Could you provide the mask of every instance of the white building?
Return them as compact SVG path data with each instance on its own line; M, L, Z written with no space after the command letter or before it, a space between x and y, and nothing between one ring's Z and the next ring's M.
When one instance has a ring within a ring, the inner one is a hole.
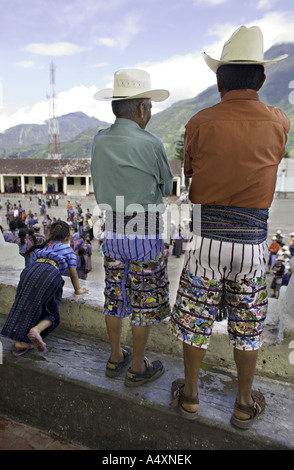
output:
M276 187L276 191L281 193L294 192L294 158L284 158L280 164L279 166Z
M82 159L41 159L19 158L8 158L6 159L0 159L0 186L1 194L12 192L23 193L36 192L44 194L51 193L61 193L65 195L78 196L86 196L93 193L93 188L90 167L91 159L86 158ZM179 197L181 189L181 164L180 160L170 160L169 162L174 175L173 194Z

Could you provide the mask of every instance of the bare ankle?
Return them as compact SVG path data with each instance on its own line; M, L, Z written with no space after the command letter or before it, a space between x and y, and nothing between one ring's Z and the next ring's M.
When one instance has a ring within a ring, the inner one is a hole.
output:
M124 359L124 355L122 351L122 350L119 352L115 352L111 353L110 360L113 362L122 362Z
M133 362L131 368L133 372L144 373L146 372L146 365L144 360L142 361L137 361L133 360Z
M14 346L15 346L16 349L26 349L28 345L27 344L27 343L16 341Z
M199 405L197 404L189 404L185 403L181 405L184 410L190 412L194 412L198 411Z

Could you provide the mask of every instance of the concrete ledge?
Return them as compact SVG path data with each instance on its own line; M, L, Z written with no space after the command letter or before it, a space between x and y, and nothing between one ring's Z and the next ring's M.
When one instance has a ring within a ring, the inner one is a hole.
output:
M61 328L74 332L89 335L104 341L109 341L102 312L104 300L103 284L86 281L80 281L81 285L88 287L90 295L80 296L74 295L69 278L64 278L66 281L60 310L61 316ZM294 364L290 363L289 357L291 353L291 343L294 339L294 331L289 331L281 341L279 327L279 302L274 299L269 299L269 313L266 321L264 333L264 342L259 354L259 358L257 366L257 373L261 376L285 381L294 384ZM232 348L228 342L226 321L215 324L209 348L205 358L205 362L214 366L235 369ZM152 327L148 343L148 347L151 351L162 354L163 353L182 358L182 343L171 334L168 328L168 320ZM7 315L13 303L21 270L17 270L13 267L5 266L5 270L0 264L0 314ZM122 340L124 344L132 345L132 336L129 322L127 318L123 323Z
M161 358L165 366L165 373L156 382L132 389L124 386L124 374L114 379L105 377L105 364L109 354L109 345L99 339L59 329L47 340L48 351L44 356L34 351L17 358L10 353L14 342L3 337L3 363L0 367L0 414L22 422L65 440L80 444L90 449L113 450L221 450L257 450L294 449L293 428L294 424L293 401L294 385L257 378L253 386L262 391L266 397L267 407L263 415L250 431L238 431L229 424L237 389L235 373L229 370L213 368L207 365L202 368L199 385L200 410L197 420L190 422L182 419L177 412L169 407L171 382L176 378L183 376L183 360L161 353ZM152 360L158 357L150 350L147 355ZM5 316L0 317L0 324L4 322Z

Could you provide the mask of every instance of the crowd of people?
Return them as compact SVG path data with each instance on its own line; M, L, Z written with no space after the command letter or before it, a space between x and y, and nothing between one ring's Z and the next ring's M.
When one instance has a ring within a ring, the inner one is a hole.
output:
M19 254L25 258L25 267L31 263L31 257L30 252L32 246L39 245L49 238L51 227L60 217L49 216L44 209L44 206L50 209L52 202L59 199L43 196L38 194L37 198L40 209L39 214L31 209L25 209L20 200L13 203L8 199L5 204L6 211L5 216L8 227L5 231L1 226L5 242L16 243L19 247ZM75 201L73 205L69 200L66 206L66 212L64 216L70 229L70 237L69 244L73 249L77 257L77 270L79 278L83 279L87 279L87 275L92 269L92 257L93 229L92 214L88 208L85 214L79 201ZM32 198L27 200L30 206ZM46 200L51 202L46 204ZM67 270L64 275L68 275Z
M273 278L271 283L271 287L273 291L272 297L277 298L279 297L279 293L281 286L288 286L292 273L291 267L289 263L290 258L294 257L294 232L290 233L290 238L287 242L281 230L278 230L275 236L272 237L271 242L269 246L269 250L268 269L267 274L272 274Z

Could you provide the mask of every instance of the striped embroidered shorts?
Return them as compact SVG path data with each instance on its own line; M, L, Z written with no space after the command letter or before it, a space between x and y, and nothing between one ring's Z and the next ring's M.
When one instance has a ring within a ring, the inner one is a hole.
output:
M213 240L192 235L189 241L185 257L184 265L181 275L175 304L172 312L170 328L173 334L183 341L197 347L206 349L208 347L217 311L224 302L228 317L228 331L230 343L237 349L246 350L255 350L261 348L262 340L263 326L267 311L267 294L265 269L268 250L266 241L258 245L247 245Z
M105 292L104 314L122 318L129 317L132 325L137 326L147 326L161 321L170 316L169 285L163 253L163 243L161 239L151 240L136 237L130 238L123 236L119 238L116 234L110 237L106 234L103 244L105 276Z

